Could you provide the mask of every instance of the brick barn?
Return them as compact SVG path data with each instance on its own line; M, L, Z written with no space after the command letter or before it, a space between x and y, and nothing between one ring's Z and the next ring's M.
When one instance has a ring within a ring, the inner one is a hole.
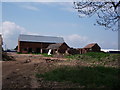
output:
M65 42L63 43L52 44L50 45L46 48L50 50L51 49L53 54L66 53L66 51L69 47L70 48Z
M101 52L101 47L96 43L92 43L87 45L83 48L80 48L78 49L81 55L82 54L89 52Z
M64 41L62 37L56 37L48 36L44 36L30 35L25 35L21 34L18 39L18 52L25 53L47 53L48 51L47 52L47 47L52 44L63 43L64 43Z
M96 43L92 43L87 45L83 48L83 53L90 52L100 52L101 51L101 47Z

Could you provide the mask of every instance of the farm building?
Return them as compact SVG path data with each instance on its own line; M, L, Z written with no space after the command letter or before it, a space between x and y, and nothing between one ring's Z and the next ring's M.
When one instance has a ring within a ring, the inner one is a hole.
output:
M25 53L47 53L48 52L47 47L52 44L63 43L64 43L64 41L62 37L56 37L48 36L44 36L30 35L25 35L21 34L18 39L18 52Z
M92 43L87 45L83 48L85 50L82 50L86 53L87 52L100 52L101 50L100 46L96 43Z
M2 43L3 45L2 40L2 36L0 34L0 60L2 60Z
M50 45L46 48L50 50L51 49L53 54L64 53L66 53L66 51L69 47L70 48L65 42L63 43L52 44Z
M96 43L92 43L87 45L83 48L80 48L78 49L81 55L82 54L89 52L100 52L101 50L100 46Z

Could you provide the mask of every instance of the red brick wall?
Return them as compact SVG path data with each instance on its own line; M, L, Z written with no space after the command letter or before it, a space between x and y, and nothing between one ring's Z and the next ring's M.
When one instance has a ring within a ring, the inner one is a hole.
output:
M27 49L27 51L27 53L29 48L32 48L32 51L36 52L37 47L38 48L42 49L46 49L50 44L54 44L52 43L47 43L33 42L28 42L18 41L18 52L24 52L22 53L26 52L24 49Z
M58 51L58 52L62 53L66 53L64 52L70 47L65 43L63 43L60 47Z

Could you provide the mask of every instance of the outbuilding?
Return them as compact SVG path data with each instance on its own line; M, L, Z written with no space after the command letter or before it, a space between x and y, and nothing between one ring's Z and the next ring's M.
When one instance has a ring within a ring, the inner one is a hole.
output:
M87 45L83 48L83 49L82 53L91 52L100 52L101 51L101 47L96 43L92 43Z
M63 43L52 44L47 47L48 50L51 50L51 53L56 54L62 53L62 54L67 52L65 51L69 48L70 48L65 42Z

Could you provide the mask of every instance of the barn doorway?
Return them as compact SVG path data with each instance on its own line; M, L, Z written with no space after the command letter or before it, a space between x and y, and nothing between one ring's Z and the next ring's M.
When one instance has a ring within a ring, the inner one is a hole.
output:
M28 48L28 53L32 53L32 48Z
M36 48L36 53L40 53L40 48Z

